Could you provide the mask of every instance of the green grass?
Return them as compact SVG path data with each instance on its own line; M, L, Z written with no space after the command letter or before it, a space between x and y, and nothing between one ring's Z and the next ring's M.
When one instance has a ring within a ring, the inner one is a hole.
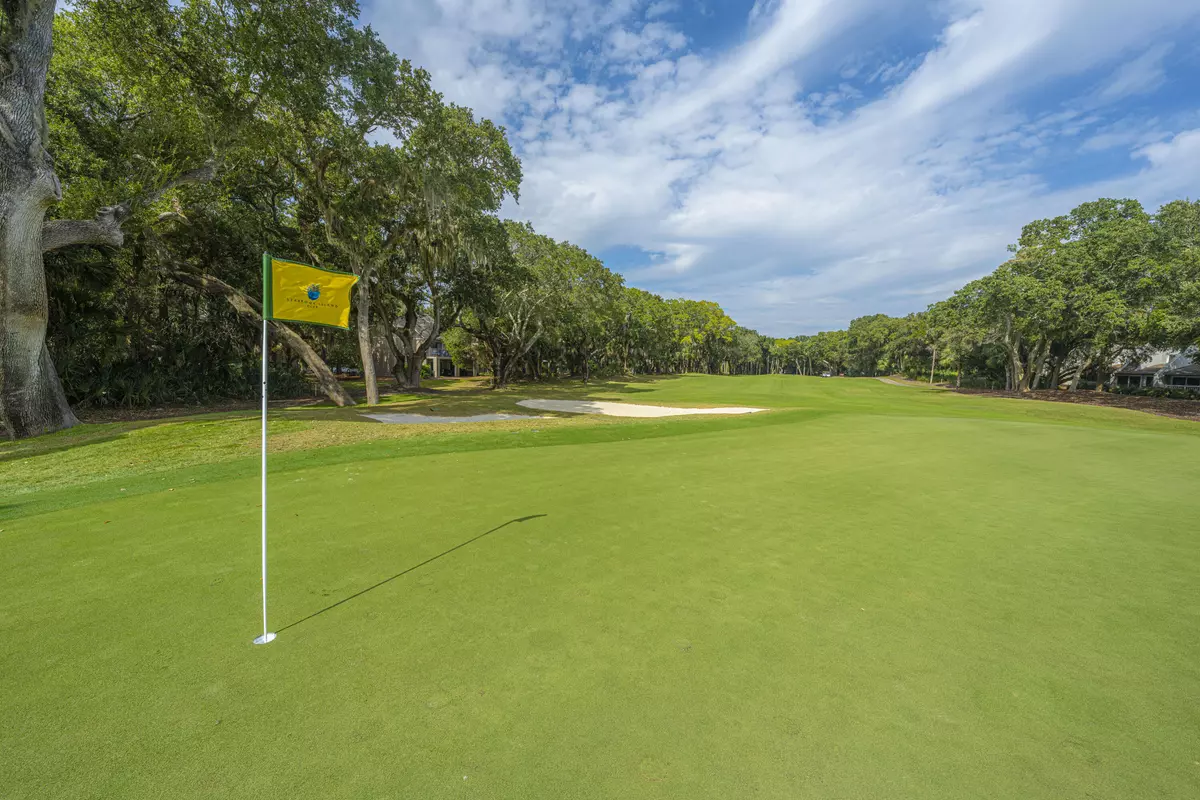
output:
M573 418L410 430L358 421L346 410L281 411L274 432L286 444L272 460L271 619L279 640L259 648L256 419L247 414L90 427L0 449L0 798L899 798L1192 798L1200 795L1200 491L1200 425L1119 410L964 396L866 381L763 376L524 388L500 394L445 386L437 397L394 398L395 405L459 413L507 407L522 396L588 396L663 404L764 406L774 410L752 417L622 421Z

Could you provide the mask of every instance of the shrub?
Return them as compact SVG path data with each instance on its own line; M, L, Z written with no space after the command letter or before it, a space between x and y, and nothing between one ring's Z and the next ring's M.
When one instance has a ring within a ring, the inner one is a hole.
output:
M1122 395L1148 397L1168 399L1195 400L1200 400L1200 391L1171 387L1136 387L1115 386L1108 388L1112 393Z

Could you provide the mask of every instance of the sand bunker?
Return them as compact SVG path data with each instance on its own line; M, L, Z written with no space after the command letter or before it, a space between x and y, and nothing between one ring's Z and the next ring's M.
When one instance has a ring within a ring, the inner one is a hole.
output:
M687 415L737 414L756 413L767 409L740 407L708 408L689 408L643 405L601 401L579 401L532 399L518 401L517 405L540 410L573 413L597 414L622 417L661 417Z
M390 424L449 424L538 419L536 416L520 414L510 414L498 413L467 416L430 416L408 413L384 412L361 415L371 419Z

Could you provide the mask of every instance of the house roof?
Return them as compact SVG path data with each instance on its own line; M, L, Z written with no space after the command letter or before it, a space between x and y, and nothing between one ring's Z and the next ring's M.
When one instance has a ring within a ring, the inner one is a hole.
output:
M1178 375L1191 376L1200 375L1200 363L1197 352L1193 347L1181 352L1160 351L1152 355L1152 361L1163 359L1162 363L1128 362L1113 372L1114 375L1139 376L1151 376L1161 373L1165 376L1170 375Z
M1146 367L1135 367L1129 366L1118 369L1112 374L1119 375L1138 376L1155 375L1164 369L1166 365L1158 365Z

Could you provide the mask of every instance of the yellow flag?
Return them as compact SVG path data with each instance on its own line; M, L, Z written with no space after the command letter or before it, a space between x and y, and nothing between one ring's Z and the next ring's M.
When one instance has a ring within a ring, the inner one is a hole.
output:
M358 277L350 273L325 269L297 262L279 259L264 253L263 264L264 296L264 308L266 318L310 323L348 329L352 289L358 281Z

